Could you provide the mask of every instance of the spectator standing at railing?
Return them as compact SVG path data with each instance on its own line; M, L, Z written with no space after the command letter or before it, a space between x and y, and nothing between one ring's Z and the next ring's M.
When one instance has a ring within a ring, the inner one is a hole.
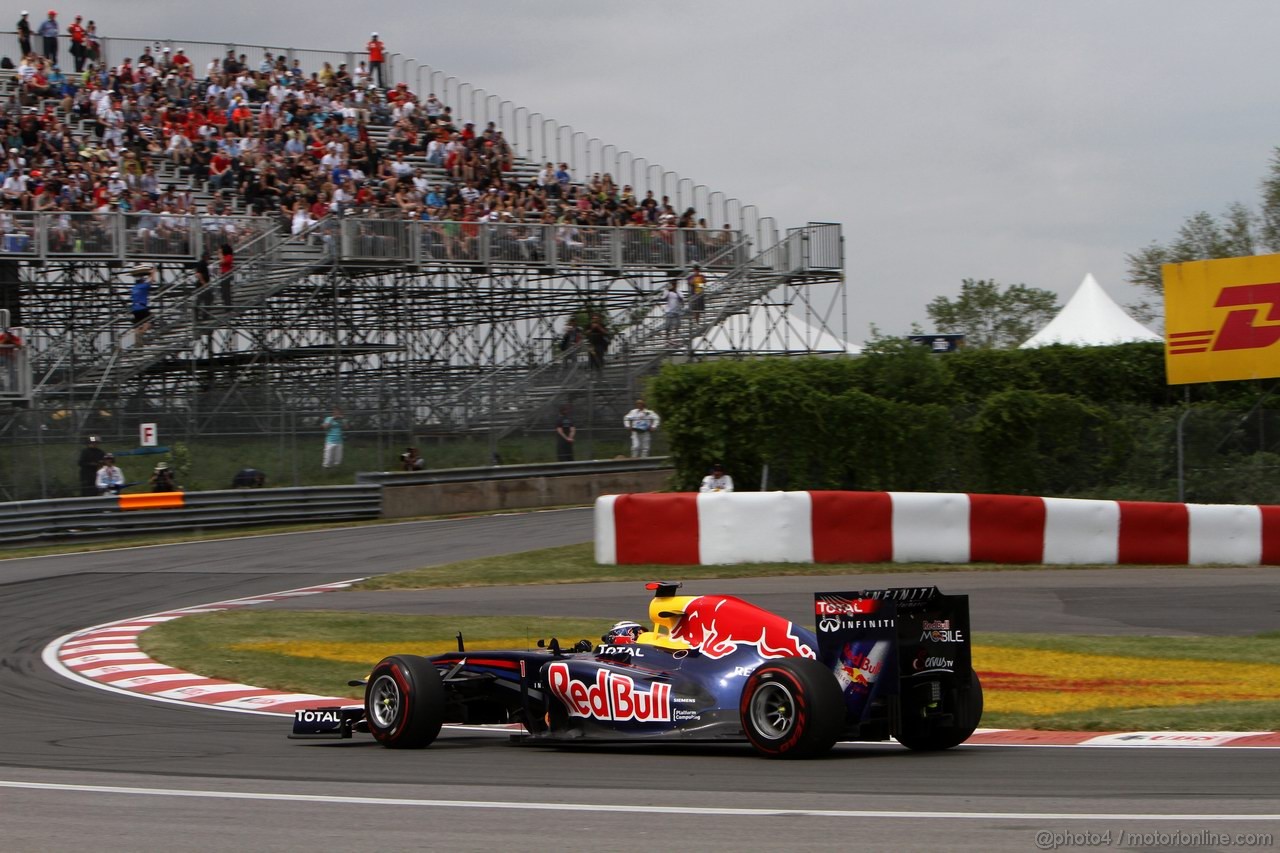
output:
M386 89L384 77L385 45L380 39L377 32L373 32L367 46L367 50L369 54L369 68L370 76L376 80L376 88Z
M341 465L343 456L344 434L345 419L341 408L335 407L330 416L324 419L322 426L325 431L325 440L322 461L322 468L333 468Z
M571 408L567 405L562 405L555 422L556 448L557 462L563 462L574 461L574 445L576 438L576 427L571 416Z
M18 355L23 345L23 341L15 328L8 328L0 333L0 389L11 391L19 390L19 362Z
M598 373L603 370L605 357L610 341L610 335L602 317L598 314L593 314L591 318L585 334L589 345L589 359L590 367Z
M111 454L105 454L95 476L96 493L103 496L116 495L125 487L125 480L122 471L115 463L115 457Z
M130 290L131 311L135 324L136 343L141 343L149 329L151 312L150 305L150 297L152 285L154 278L154 268L144 263L131 268L130 273L134 280Z
M182 491L182 487L176 484L173 471L167 464L161 463L155 467L153 474L149 481L150 491L154 493Z
M86 441L86 446L81 450L77 462L81 492L81 496L94 496L98 494L96 483L96 476L106 454L99 445L99 437L95 435L89 435Z
M77 73L83 72L87 56L87 51L85 43L86 32L81 23L82 15L77 15L73 23L68 29L68 34L70 38L70 49L74 62L74 68Z
M670 345L678 331L680 320L684 312L684 298L678 289L678 281L672 278L664 294L664 309L663 330L666 341Z
M221 296L224 305L229 308L232 304L233 296L234 262L234 252L229 242L223 242L220 247L220 258L219 267Z
M32 53L31 41L32 29L29 20L29 11L23 10L16 25L16 29L18 37L20 49L20 56L25 57Z
M89 20L86 26L85 39L86 58L90 63L97 64L102 61L102 54L100 37L97 32L96 24L93 20Z
M647 407L643 399L638 399L634 408L624 416L624 426L631 432L631 458L648 458L650 450L652 435L660 427L661 419L657 413Z
M53 64L57 64L59 27L57 21L57 14L55 10L49 10L47 19L41 23L38 31L43 41L43 56Z
M706 278L701 270L700 265L695 263L686 280L689 296L689 306L695 326L700 323L705 306L705 294Z
M211 254L207 245L202 250L199 257L193 266L194 280L193 284L198 310L198 318L202 320L208 319L209 309L212 303L211 272L210 268Z

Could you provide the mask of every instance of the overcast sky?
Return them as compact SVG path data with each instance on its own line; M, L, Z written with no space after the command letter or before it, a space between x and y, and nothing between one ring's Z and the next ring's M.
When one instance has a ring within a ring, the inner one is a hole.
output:
M112 0L58 11L97 18L102 35L285 44L300 48L359 50L376 29L392 51L401 52L751 204L789 228L810 221L840 221L846 238L851 339L862 341L871 323L891 335L928 322L924 306L935 296L956 296L963 278L988 278L1070 294L1088 271L1123 305L1142 295L1124 282L1126 253L1171 238L1184 217L1202 208L1218 214L1232 201L1256 202L1257 187L1280 136L1273 57L1280 9L1274 0L1174 3L1167 0L925 0L757 2L750 0L542 0L310 2Z

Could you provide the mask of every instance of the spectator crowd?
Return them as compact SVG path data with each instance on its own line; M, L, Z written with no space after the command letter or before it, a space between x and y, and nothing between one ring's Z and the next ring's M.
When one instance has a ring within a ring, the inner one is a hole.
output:
M45 22L33 29L24 11L18 29L20 53L13 82L0 123L6 155L0 173L4 210L66 214L51 230L55 248L70 249L77 235L69 214L119 212L146 215L137 222L143 240L165 240L180 233L188 214L222 218L234 212L276 218L282 228L298 234L328 216L348 213L441 223L429 232L440 257L460 257L472 250L481 223L543 224L570 258L590 247L589 226L639 227L651 243L671 245L678 229L702 229L686 233L686 256L704 258L731 240L729 232L712 232L692 208L677 213L669 199L635 192L606 173L575 182L567 163L548 162L535 174L516 177L514 149L493 121L482 128L458 120L434 92L422 97L402 81L383 85L385 47L374 32L357 68L326 62L314 70L268 52L254 59L233 49L199 69L182 48L145 47L137 56L105 57L93 20L84 25L79 15L68 32L75 71L59 65L57 13L51 9ZM506 232L513 251L534 260L540 242L532 233ZM189 181L162 182L156 166L166 159ZM199 211L188 188L208 188L213 199ZM371 138L371 125L386 126L386 133Z

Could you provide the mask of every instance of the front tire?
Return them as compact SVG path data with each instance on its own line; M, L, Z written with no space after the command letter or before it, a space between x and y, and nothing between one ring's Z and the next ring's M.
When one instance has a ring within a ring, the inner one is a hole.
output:
M826 753L835 743L843 727L845 709L841 689L832 672L817 661L805 658L781 658L767 661L755 669L745 684L740 704L740 717L747 739L760 755L772 758L807 758Z
M379 743L388 748L418 749L430 745L438 735L443 723L446 700L446 691L439 672L431 662L424 657L404 655L387 657L375 666L366 685L365 698L365 713L369 731Z
M910 749L918 751L939 751L949 749L962 743L970 737L979 725L983 711L984 704L982 688L976 672L970 669L968 691L955 691L957 705L963 702L963 708L955 709L955 724L944 726L930 726L928 720L928 708L923 704L904 696L902 706L902 731L895 737L900 743Z

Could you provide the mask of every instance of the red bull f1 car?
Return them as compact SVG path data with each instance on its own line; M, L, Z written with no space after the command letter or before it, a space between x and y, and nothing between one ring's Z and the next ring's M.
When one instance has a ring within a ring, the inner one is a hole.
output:
M943 750L964 742L978 726L983 706L981 685L971 666L967 596L945 595L932 586L815 594L815 627L812 631L736 597L724 595L678 596L679 583L649 583L655 594L649 606L650 626L621 622L598 645L584 640L567 650L555 639L534 650L468 651L459 637L459 651L427 657L394 654L378 663L365 683L364 704L296 711L292 737L347 737L366 731L387 748L421 748L433 743L444 724L521 724L526 742L746 740L761 756L801 759L826 753L838 740L883 741L892 737L913 750Z

